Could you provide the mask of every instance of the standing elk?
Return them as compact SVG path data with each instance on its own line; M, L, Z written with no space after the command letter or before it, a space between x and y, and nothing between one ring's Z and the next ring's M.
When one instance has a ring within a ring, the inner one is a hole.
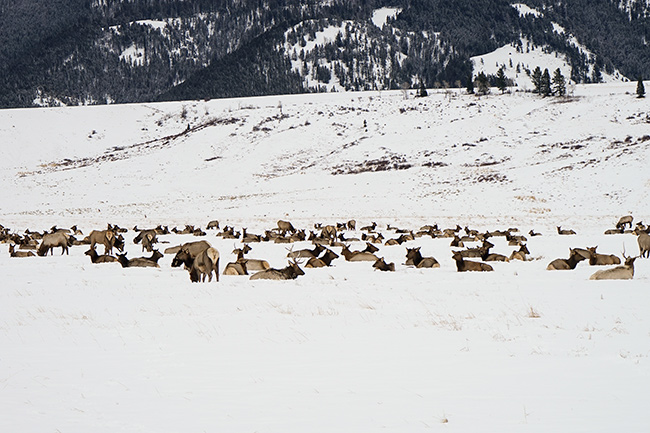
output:
M214 229L219 229L219 221L215 220L213 220L208 223L206 228L207 230Z
M70 238L65 232L61 231L57 231L53 233L48 233L43 236L41 243L36 253L40 256L47 256L48 250L52 256L53 250L56 247L61 247L62 249L61 255L62 253L69 254Z
M407 248L406 259L407 259L405 264L414 266L417 268L439 268L440 266L439 262L435 258L431 257L423 257L420 251L421 247L417 247L415 248Z
M189 270L189 274L191 282L205 282L206 277L208 277L208 282L212 282L212 272L215 272L217 283L219 280L219 253L214 247L209 247L195 255L192 255L189 248L182 248L175 256L174 261L180 266L181 263L185 265L185 268Z
M266 279L271 280L285 280L296 279L297 277L305 274L303 270L299 267L299 263L295 259L290 261L287 267L280 269L276 269L272 268L261 271L251 275L250 280Z
M586 249L590 252L589 259L589 265L593 266L596 265L609 265L620 264L621 260L615 255L600 254L596 252L597 246L595 247L589 247Z
M640 254L639 252L639 257L646 258L650 257L650 236L647 232L637 229L636 232L638 235L637 240L639 248Z
M624 265L613 268L598 271L591 275L589 279L592 280L600 280L623 279L623 280L632 279L634 275L634 262L637 257L626 257L623 252L623 256L625 260L625 264Z
M111 254L114 247L118 249L122 253L124 246L124 238L120 233L119 235L112 229L100 230L102 231L94 230L83 240L86 242L90 243L91 248L94 248L96 244L100 244L104 245L104 254Z
M285 236L287 232L294 233L296 232L296 230L293 226L291 222L287 221L279 220L277 221L277 225L279 232L283 235L281 236Z
M469 261L464 260L464 257L458 251L454 251L452 257L455 260L458 273L459 272L474 271L493 271L493 267L488 264L479 262Z
M629 226L630 229L632 227L633 217L632 215L627 215L622 217L621 217L617 223L616 226L617 229L625 229L626 225L630 225Z
M577 264L581 261L587 258L576 249L570 249L570 254L568 259L561 259L559 258L554 260L547 266L547 270L574 270Z

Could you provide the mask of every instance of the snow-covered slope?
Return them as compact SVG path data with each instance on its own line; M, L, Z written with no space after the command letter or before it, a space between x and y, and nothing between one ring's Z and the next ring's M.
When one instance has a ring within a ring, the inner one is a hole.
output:
M546 271L546 265L575 247L596 246L601 253L636 255L635 234L603 235L623 214L632 213L636 222L649 219L648 101L635 98L633 84L576 86L574 97L560 100L521 92L477 98L459 91L429 92L430 97L405 99L401 92L308 95L160 104L0 111L0 139L4 150L0 165L0 223L14 233L77 225L86 233L112 223L131 229L125 234L128 257L144 255L131 227L205 225L211 219L259 234L280 219L290 219L299 229L356 218L358 229L345 231L347 238L363 236L360 227L374 221L386 239L398 236L385 225L416 230L424 223L483 230L534 229L543 236L528 237L529 261L495 262L490 273L457 273L448 239L425 236L396 246L378 245L380 256L396 264L396 272L377 272L368 264L335 260L331 268L309 269L294 281L249 281L247 277L221 275L219 283L191 284L186 270L169 266L173 256L165 254L158 269L121 268L118 264L91 265L83 246L73 246L68 255L10 258L7 244L0 245L0 431L123 432L425 432L643 432L650 423L650 378L649 259L637 259L633 281L589 281L596 268L582 261L574 271ZM288 244L252 243L251 257L267 259L276 269L286 265ZM406 248L417 247L440 262L440 269L417 269L404 265ZM221 252L221 271L241 240L223 240L211 230L205 238ZM191 235L160 235L159 249L199 239ZM494 252L508 255L515 249L503 237L494 236ZM555 231L558 224L578 231L576 236L560 236ZM313 248L308 241L292 244L293 249ZM365 242L352 242L352 249L364 249Z

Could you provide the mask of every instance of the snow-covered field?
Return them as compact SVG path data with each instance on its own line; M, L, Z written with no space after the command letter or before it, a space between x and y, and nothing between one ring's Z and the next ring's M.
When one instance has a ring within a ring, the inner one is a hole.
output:
M600 253L637 255L635 234L603 235L625 213L650 223L648 154L650 115L647 99L634 98L635 83L576 86L574 97L561 100L520 93L475 98L460 91L430 91L430 97L405 99L401 92L306 95L157 104L0 111L0 189L0 224L19 232L77 225L86 233L113 223L125 227L205 225L212 219L259 234L286 218L301 228L356 219L358 228L375 220L386 238L397 236L386 225L417 230L424 224L494 231L517 226L525 236L531 228L543 235L528 239L531 261L494 264L492 273L457 273L451 257L450 239L423 237L399 246L381 246L378 255L397 265L395 273L374 271L370 264L335 260L331 268L311 269L294 281L272 282L222 275L219 283L191 284L186 270L170 267L172 256L166 254L159 269L123 269L117 264L91 265L83 246L72 247L69 256L10 258L7 244L0 248L0 431L95 432L367 432L371 431L528 432L646 432L650 424L650 316L650 260L637 258L633 281L589 281L595 268L582 261L574 271L546 271L548 262L568 255L570 247L598 246ZM283 268L288 244L255 243L250 256ZM440 261L440 269L416 269L404 266L406 248L415 246ZM211 230L205 238L220 250L222 270L238 241L220 239ZM198 238L173 234L160 236L160 249ZM144 255L132 229L125 235L129 257ZM494 237L494 252L509 255L515 248ZM576 230L576 236L557 236L559 226ZM312 247L302 241L294 249Z

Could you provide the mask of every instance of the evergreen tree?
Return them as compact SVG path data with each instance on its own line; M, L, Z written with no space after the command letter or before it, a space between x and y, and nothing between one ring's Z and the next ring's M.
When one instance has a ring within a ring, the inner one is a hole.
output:
M645 96L645 89L642 77L639 76L636 90L637 98L644 98Z
M497 72L496 77L496 86L501 92L503 94L507 88L507 79L505 75L504 68L502 65Z
M547 68L546 68L543 73L541 78L540 87L540 95L545 96L545 97L551 95L551 81L550 74Z
M539 66L537 66L532 73L531 78L534 88L534 93L542 94L541 93L542 72Z
M592 77L592 82L595 83L599 83L603 81L603 79L600 66L596 63L595 63L593 68Z
M477 91L479 95L484 95L490 93L489 81L487 77L484 72L480 72L477 76L476 79L476 83Z
M563 97L566 93L566 85L565 78L562 74L560 68L556 68L552 81L553 87L553 93L558 96Z
M468 94L474 94L474 81L472 77L473 76L469 76L467 80L467 85L466 89Z
M421 79L420 83L420 87L418 95L418 97L427 97L428 95L428 93L426 89L423 81Z

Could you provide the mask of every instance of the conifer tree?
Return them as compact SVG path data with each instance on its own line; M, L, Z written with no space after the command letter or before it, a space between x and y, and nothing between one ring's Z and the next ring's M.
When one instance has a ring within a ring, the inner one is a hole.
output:
M466 89L468 94L474 94L474 81L472 76L470 75L467 80L467 85Z
M423 81L421 79L420 83L420 87L418 95L420 97L427 97L428 95L428 93L426 89Z
M540 85L540 91L539 93L543 96L549 96L551 93L551 81L550 74L547 68L546 68L543 73L541 78Z
M496 85L497 87L501 92L503 94L507 88L507 79L505 75L504 68L502 65L497 72L496 77Z
M484 72L480 72L477 76L476 79L476 83L477 91L479 95L484 95L489 93L490 92L489 81L487 77Z
M561 72L560 68L557 68L554 73L553 80L552 78L553 92L554 94L561 97L566 94L566 84L565 79Z
M536 93L541 94L541 90L542 72L539 66L537 66L532 73L531 78L534 88L534 93Z
M640 76L639 76L636 90L637 98L644 98L645 96L645 89L642 77Z

